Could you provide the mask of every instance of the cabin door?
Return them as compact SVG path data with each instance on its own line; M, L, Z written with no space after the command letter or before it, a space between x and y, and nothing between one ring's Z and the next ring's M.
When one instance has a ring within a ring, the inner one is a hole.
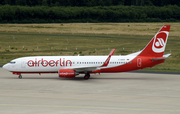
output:
M141 67L142 66L142 62L141 58L137 58L137 67Z
M24 68L26 67L26 63L25 60L22 60L21 63L21 67Z

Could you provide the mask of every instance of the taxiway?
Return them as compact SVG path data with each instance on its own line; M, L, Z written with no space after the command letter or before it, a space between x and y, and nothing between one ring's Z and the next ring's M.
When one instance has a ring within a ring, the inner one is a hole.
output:
M160 114L158 113L167 114L180 114L180 74L167 74L145 73L121 73L111 74L91 75L91 77L88 81L83 79L83 75L72 79L63 79L58 77L57 74L44 74L40 75L36 74L22 74L23 78L18 80L17 76L1 68L0 69L0 113L3 114L22 114L30 114L34 113L43 114L50 114L48 113L57 114L121 114L119 113L128 114Z

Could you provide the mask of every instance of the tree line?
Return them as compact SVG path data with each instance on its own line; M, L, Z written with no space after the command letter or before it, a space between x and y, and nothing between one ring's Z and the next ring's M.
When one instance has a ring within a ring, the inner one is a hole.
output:
M10 5L30 6L52 6L50 7L57 6L89 6L115 6L119 5L130 6L132 5L137 6L163 6L172 5L176 5L180 6L180 1L178 0L0 0L0 4L3 5L9 4Z
M32 7L28 6L19 6L1 5L0 8L0 23L50 23L81 22L175 22L180 21L180 7L176 5L172 5L160 7L154 6L105 6L83 7L59 7L37 6Z

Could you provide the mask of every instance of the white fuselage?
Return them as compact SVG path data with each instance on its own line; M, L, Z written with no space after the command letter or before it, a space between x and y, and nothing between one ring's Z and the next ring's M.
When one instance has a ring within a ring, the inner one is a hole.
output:
M98 69L93 69L91 68L99 67L104 64L104 63L107 58L107 56L35 56L31 57L24 57L12 60L10 63L8 63L2 67L12 72L56 72L60 69L72 69L77 68L77 70L78 72L78 68L86 68L92 70L96 70ZM109 62L108 66L104 67L105 70L105 68L109 68L119 66L125 64L135 58L137 56L112 56L110 61ZM102 70L103 68L103 67L101 68Z

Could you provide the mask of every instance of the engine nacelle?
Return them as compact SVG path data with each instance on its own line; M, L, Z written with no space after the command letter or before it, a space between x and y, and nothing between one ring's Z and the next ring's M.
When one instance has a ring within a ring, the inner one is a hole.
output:
M69 69L61 69L58 71L59 77L70 78L74 78L76 74L75 75L75 70Z

